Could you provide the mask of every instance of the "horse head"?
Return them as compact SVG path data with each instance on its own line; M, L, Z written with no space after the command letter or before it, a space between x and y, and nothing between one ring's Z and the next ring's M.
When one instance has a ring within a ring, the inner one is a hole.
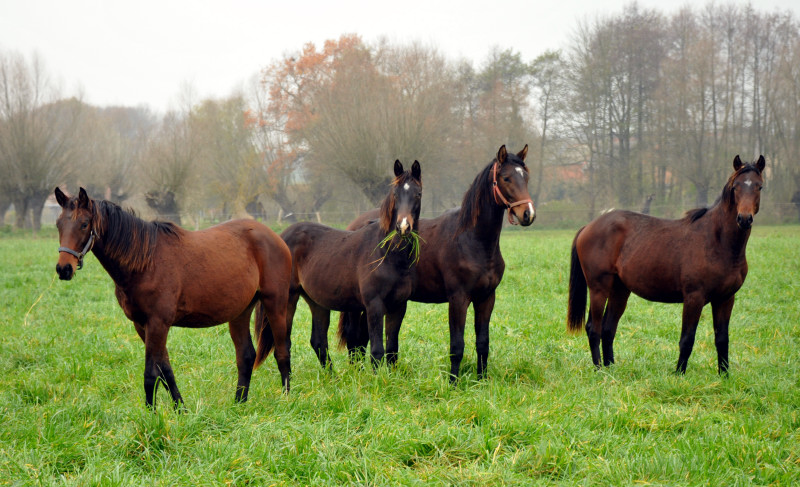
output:
M736 212L736 222L740 229L745 230L749 229L752 225L754 215L759 211L761 190L763 186L763 178L762 174L765 167L765 160L762 154L756 163L743 163L737 154L733 161L734 173L729 180L726 194L732 207Z
M395 178L392 183L392 190L381 206L381 227L388 232L393 227L401 235L406 235L417 229L418 221L421 208L421 198L422 188L420 163L415 160L410 171L405 171L401 162L397 159L394 164L394 170Z
M528 148L527 144L518 154L508 154L505 145L501 146L497 154L495 163L492 169L493 173L493 191L495 202L506 207L509 212L508 217L510 224L515 224L514 219L523 226L528 226L532 224L535 218L535 210L533 202L528 191L529 171L524 162Z
M80 188L78 196L70 198L57 187L55 191L56 200L63 209L56 222L59 234L59 257L56 270L61 280L70 280L73 276L75 271L82 268L83 258L91 249L94 243L96 233L94 227L95 203L87 194L84 188Z

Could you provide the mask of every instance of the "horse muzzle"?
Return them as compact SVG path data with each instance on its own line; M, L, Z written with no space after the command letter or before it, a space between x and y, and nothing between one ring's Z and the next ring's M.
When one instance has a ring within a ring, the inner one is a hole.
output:
M747 230L751 228L753 221L753 214L747 214L739 213L736 219L738 227L743 230Z
M513 208L512 212L521 226L530 226L534 221L536 217L536 212L533 203L529 201L522 205Z
M67 263L63 265L59 264L56 265L56 271L58 275L60 280L71 280L74 274L74 270L71 263Z
M401 235L404 236L411 232L413 228L413 220L407 217L403 217L403 218L397 221L395 227L396 231Z

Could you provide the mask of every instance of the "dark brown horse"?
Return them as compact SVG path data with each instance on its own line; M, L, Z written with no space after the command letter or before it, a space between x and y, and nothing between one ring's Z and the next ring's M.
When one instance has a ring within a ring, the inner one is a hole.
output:
M303 297L311 309L312 319L311 345L323 367L331 367L327 337L330 320L330 310L345 311L366 310L369 336L372 340L371 353L373 364L378 364L386 354L387 362L393 364L397 354L397 337L406 309L407 301L413 287L415 256L411 239L417 230L421 201L421 170L418 161L413 162L411 171L404 171L401 163L396 160L394 168L395 178L390 192L382 203L378 222L355 231L339 230L315 223L303 222L292 225L281 234L292 253L293 265L287 319L290 331L299 296ZM386 350L383 345L384 315L386 323ZM391 232L396 232L390 242L384 242Z
M504 261L500 251L499 240L505 212L508 208L508 221L526 226L534 222L535 210L527 188L530 173L524 162L527 152L527 144L517 155L508 153L505 146L500 147L495 159L478 174L464 196L462 206L448 211L435 219L420 219L419 232L421 245L419 262L416 267L416 283L410 299L418 302L449 303L450 354L451 362L450 377L452 381L457 380L464 350L464 334L467 310L471 302L474 310L478 377L484 378L489 354L489 324L495 301L495 291L504 274ZM371 337L364 333L363 317L355 313L343 313L339 325L340 340L346 344L352 357L362 351ZM361 227L376 217L376 210L358 216L347 228L352 229Z
M588 285L590 313L586 328L593 361L598 368L601 362L600 343L602 339L603 365L607 366L614 363L613 343L619 320L624 311L631 292L647 300L670 303L683 303L682 326L677 372L684 373L693 347L697 325L704 305L711 302L719 371L724 374L728 368L728 330L735 294L743 284L748 270L745 252L754 215L758 212L765 164L763 155L755 164L743 163L737 154L733 162L734 173L730 176L718 200L712 207L693 210L680 220L665 220L627 211L613 211L599 217L578 231L572 247L568 310L568 327L575 332L583 327L586 311L586 290Z
M283 388L289 390L290 360L286 321L286 307L291 268L291 257L286 245L272 230L252 220L231 221L201 231L190 232L168 222L146 222L110 202L90 199L82 187L77 197L69 198L57 187L55 194L62 211L57 221L60 243L57 271L62 281L71 279L76 268L80 270L84 255L91 250L114 281L116 297L125 314L133 323L145 346L144 390L147 406L154 407L158 382L164 382L177 408L183 403L170 364L166 343L170 326L207 327L227 322L235 346L238 371L237 402L247 399L252 370L264 360L274 346ZM271 326L257 334L258 352L254 349L249 328L251 312L257 301L265 310Z

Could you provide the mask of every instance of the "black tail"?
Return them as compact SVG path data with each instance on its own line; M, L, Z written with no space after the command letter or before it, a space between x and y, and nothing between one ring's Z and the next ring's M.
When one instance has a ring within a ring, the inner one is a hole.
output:
M578 233L573 241L571 252L571 259L568 301L567 320L568 330L574 333L579 331L583 328L585 323L586 307L587 285L581 264L578 255L576 245L577 238L582 228Z
M364 311L361 312L341 312L340 314L337 333L338 339L338 345L340 349L349 345L352 346L358 342L359 328Z
M255 333L257 344L257 350L254 368L256 368L268 357L274 346L274 337L267 317L263 305L261 301L256 303L255 314Z

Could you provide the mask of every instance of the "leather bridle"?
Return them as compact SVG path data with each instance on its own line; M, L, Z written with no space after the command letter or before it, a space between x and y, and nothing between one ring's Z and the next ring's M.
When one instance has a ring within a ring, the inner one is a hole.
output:
M498 205L504 205L508 210L508 220L510 224L517 225L512 216L511 208L530 203L533 207L533 202L531 198L517 201L512 203L507 200L500 190L497 181L497 169L500 162L495 162L493 169L493 180L492 184L493 188L493 193L495 201ZM500 201L497 201L499 197Z

